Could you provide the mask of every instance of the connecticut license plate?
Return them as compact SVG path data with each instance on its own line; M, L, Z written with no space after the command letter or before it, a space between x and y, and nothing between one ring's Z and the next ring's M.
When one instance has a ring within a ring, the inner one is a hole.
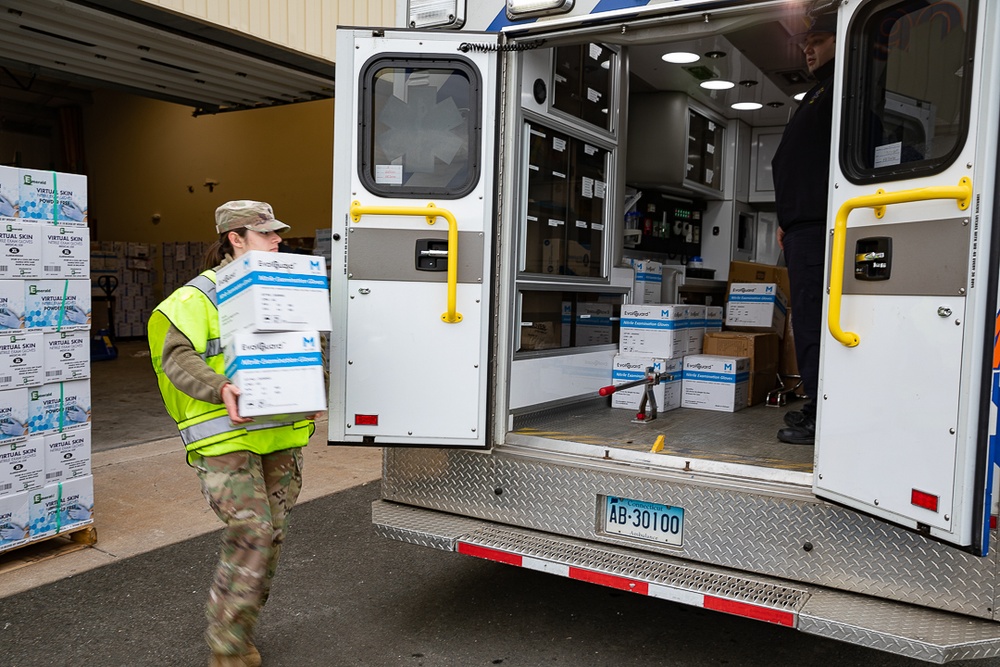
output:
M684 512L683 508L625 498L606 496L604 519L604 532L681 547L683 543L683 534Z

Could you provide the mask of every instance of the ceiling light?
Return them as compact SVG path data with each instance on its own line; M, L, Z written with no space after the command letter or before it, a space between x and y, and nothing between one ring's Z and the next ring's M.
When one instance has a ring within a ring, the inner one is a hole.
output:
M662 59L667 62L677 64L686 64L698 61L701 57L696 54L688 52L671 52L663 55Z
M717 59L722 58L727 56L726 52L714 50L716 51L710 51L705 53L705 56L711 59Z
M736 85L730 81L719 79L712 79L701 82L700 86L706 89L713 90L727 90L732 88Z
M742 111L749 111L761 109L763 105L761 103L753 102L738 102L731 105L731 109Z
M806 91L793 95L793 99L797 101L801 101L805 97L806 93Z
M776 109L781 107L784 106L784 102L778 101L772 101L767 103L767 106L771 108L775 108Z
M758 85L758 81L750 79L746 79L739 82L740 85L746 87L752 87Z

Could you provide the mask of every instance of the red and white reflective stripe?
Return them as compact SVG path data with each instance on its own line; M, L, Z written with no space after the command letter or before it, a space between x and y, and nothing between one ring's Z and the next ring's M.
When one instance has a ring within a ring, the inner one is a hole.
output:
M796 613L681 589L544 560L464 542L458 542L457 551L462 554L511 565L540 571L630 592L762 621L795 628L797 619Z

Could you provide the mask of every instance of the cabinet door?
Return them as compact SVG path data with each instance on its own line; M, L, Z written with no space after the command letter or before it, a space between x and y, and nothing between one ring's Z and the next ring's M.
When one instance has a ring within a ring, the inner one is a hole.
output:
M774 202L774 189L771 162L779 144L783 133L783 127L765 127L763 128L753 128L751 136L751 167L749 201L753 203L762 202Z

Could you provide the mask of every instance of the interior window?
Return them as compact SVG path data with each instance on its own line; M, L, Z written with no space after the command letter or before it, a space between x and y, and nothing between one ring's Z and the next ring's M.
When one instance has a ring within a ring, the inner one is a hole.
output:
M945 1L907 0L903 2L874 3L871 9L858 17L851 39L859 43L850 45L845 99L857 101L848 105L845 121L848 139L845 143L845 169L855 181L896 179L910 177L922 172L935 173L947 167L962 148L967 131L972 72L969 65L973 39L969 27L975 20L975 2L971 0L951 0Z
M480 84L475 68L463 60L420 60L400 57L380 57L366 65L361 76L361 103L359 175L369 192L389 197L433 196L445 199L460 199L474 188L479 178Z

